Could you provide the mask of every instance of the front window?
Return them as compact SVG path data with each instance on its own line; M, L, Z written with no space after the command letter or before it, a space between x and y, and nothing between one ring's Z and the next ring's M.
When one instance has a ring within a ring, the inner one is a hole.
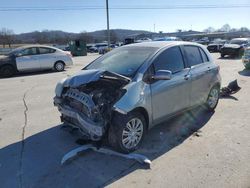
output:
M85 68L86 69L97 69L104 70L112 72L123 75L123 76L132 77L134 76L139 68L150 56L154 54L158 48L152 47L145 47L131 46L129 47L123 47L115 49L99 58Z
M176 73L184 69L184 64L182 54L179 47L171 47L160 54L157 59L155 63L154 64L155 71L162 70L168 70L172 72L172 73Z
M27 48L23 50L20 52L22 56L35 55L37 54L37 50L36 47L31 47L33 48Z

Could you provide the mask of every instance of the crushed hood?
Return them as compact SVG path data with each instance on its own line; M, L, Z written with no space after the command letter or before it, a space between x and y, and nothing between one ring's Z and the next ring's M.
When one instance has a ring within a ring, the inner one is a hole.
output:
M63 86L66 87L77 87L83 84L85 84L93 81L97 81L100 77L103 74L104 70L100 70L93 69L89 70L83 70L74 75L69 77L64 81Z
M127 83L131 80L130 79L121 75L111 72L103 70L91 69L89 70L83 70L76 74L72 76L65 79L63 83L63 86L66 87L72 87L74 88L80 86L80 85L89 83L95 81L99 80L102 76L102 78L111 79L115 79L120 80L126 83Z

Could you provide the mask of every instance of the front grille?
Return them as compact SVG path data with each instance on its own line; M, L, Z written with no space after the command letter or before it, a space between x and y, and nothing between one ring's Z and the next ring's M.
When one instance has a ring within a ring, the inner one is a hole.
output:
M80 112L89 117L91 116L91 112L94 106L94 103L90 97L90 96L82 92L80 92L76 89L69 89L63 96L66 100L68 105L74 109Z
M90 114L90 112L87 106L74 99L70 98L69 100L68 98L68 105L74 109L82 113L87 116L91 115Z
M69 97L74 99L85 105L90 107L93 106L94 106L94 104L92 100L89 95L86 94L82 92L80 92L76 89L69 89L64 95L64 97Z

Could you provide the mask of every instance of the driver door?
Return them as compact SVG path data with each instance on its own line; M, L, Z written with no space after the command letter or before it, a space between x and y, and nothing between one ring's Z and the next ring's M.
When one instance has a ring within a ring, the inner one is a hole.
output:
M179 46L169 48L164 51L158 56L153 64L154 66L155 72L159 70L168 70L172 72L172 78L169 80L162 80L154 81L151 85L152 100L153 118L154 124L159 123L165 120L171 115L188 107L189 107L190 103L189 103L191 87L190 74L189 76L190 69L185 67L183 56Z
M38 49L35 47L31 47L29 48L23 49L18 55L18 57L16 57L16 62L18 71L27 71L36 70L40 70L40 63Z

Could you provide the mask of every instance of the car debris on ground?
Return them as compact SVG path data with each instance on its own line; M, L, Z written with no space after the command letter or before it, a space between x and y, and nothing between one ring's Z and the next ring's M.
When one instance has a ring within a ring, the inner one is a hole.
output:
M122 157L128 159L135 160L140 163L142 164L146 164L150 165L151 163L151 162L146 156L139 154L134 153L126 154L121 153L111 150L107 148L99 148L92 144L88 144L81 146L74 149L65 154L61 161L61 165L65 164L65 162L70 161L68 160L72 159L82 152L92 149L91 150L101 153L116 156Z
M221 90L220 95L222 97L228 97L233 94L234 94L240 90L242 88L238 86L237 79L229 83L227 87L223 87Z

